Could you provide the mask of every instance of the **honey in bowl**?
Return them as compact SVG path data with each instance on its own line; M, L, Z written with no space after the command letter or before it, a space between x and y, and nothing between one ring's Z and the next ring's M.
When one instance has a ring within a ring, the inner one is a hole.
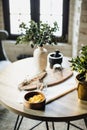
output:
M30 102L28 103L38 103L43 101L44 99L44 97L40 94L36 95L32 96L34 97L30 97L28 101Z
M24 100L24 106L29 109L42 110L46 109L45 108L45 105L46 99L43 93L38 91L34 91L30 92L29 91L26 95L25 93Z

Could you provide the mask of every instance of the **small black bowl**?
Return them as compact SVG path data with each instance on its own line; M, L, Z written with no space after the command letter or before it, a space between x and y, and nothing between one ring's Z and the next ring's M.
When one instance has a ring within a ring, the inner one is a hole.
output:
M55 56L55 52L51 52L53 53L49 53L48 58L49 58L50 68L52 69L55 64L57 64L61 65L63 60L63 54L59 52L57 56Z
M29 93L25 94L24 99L24 106L29 109L42 110L46 109L45 108L45 105L46 99L43 93L38 91L30 91L32 92L27 92ZM35 103L31 103L29 102L29 98L30 98L36 95L40 95L38 94L42 95L43 99L42 101Z

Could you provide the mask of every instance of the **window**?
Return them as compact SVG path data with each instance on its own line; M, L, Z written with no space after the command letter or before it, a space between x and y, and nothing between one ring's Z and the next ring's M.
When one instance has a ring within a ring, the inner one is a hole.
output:
M11 34L19 34L19 24L23 21L27 23L29 20L30 22L30 4L29 0L18 0L20 1L16 0L9 0L9 8L10 6L9 10L10 14L9 12L10 18L10 30ZM22 3L20 5L20 7L18 3Z
M59 28L59 30L56 35L58 37L66 37L67 34L68 36L68 14L69 4L69 0L7 0L3 0L3 10L4 14L5 28L9 33L10 34L9 38L11 39L15 39L20 33L19 29L19 25L22 21L28 23L31 19L37 22L41 21L46 22L48 22L52 27L53 22L57 21ZM19 4L20 2L20 6Z
M59 30L56 35L61 36L62 36L62 22L63 18L62 20L63 16L62 13L63 15L63 0L55 0L55 3L54 0L41 0L40 3L40 20L46 22L46 21L51 25L56 21L57 21L59 28Z

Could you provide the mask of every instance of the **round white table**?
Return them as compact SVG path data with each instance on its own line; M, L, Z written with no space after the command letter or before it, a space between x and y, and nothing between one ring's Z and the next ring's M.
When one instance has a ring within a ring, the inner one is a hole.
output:
M86 126L87 128L87 103L80 102L78 98L77 91L77 90L72 89L72 91L64 95L50 103L46 104L45 110L44 111L28 109L24 107L23 102L23 97L26 92L27 91L19 91L18 86L19 83L24 80L24 78L28 75L30 75L32 77L36 72L36 70L33 58L25 58L27 59L20 60L11 64L5 69L1 72L0 73L0 103L5 106L8 110L10 110L15 113L19 115L17 116L22 116L21 121L23 117L27 117L28 118L42 121L46 121L46 125L48 121L55 122L68 122L68 126L67 130L69 129L69 127L70 121L71 121L83 118L85 120ZM61 95L64 90L69 89L70 86L74 87L76 83L75 78L74 74L73 76L72 76L63 82L54 86L48 87L47 90L47 97L49 94L53 96L54 95L60 94ZM63 63L63 67L65 67L69 68L69 65L68 58L64 58ZM17 121L14 130L18 130L20 128L16 128L18 123ZM48 126L47 124L47 129L49 129ZM19 117L16 119L19 120ZM54 125L53 128L54 130Z

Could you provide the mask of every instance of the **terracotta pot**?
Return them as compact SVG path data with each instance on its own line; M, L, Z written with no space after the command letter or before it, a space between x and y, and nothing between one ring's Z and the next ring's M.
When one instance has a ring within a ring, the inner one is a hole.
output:
M38 71L41 72L46 70L47 64L47 56L48 54L47 49L46 49L42 47L37 47L34 51L34 59L35 65Z
M78 94L78 98L81 100L87 101L87 82L85 81L83 80L85 79L80 79L81 76L82 78L82 74L78 74L76 77L77 83L78 87L77 85Z

